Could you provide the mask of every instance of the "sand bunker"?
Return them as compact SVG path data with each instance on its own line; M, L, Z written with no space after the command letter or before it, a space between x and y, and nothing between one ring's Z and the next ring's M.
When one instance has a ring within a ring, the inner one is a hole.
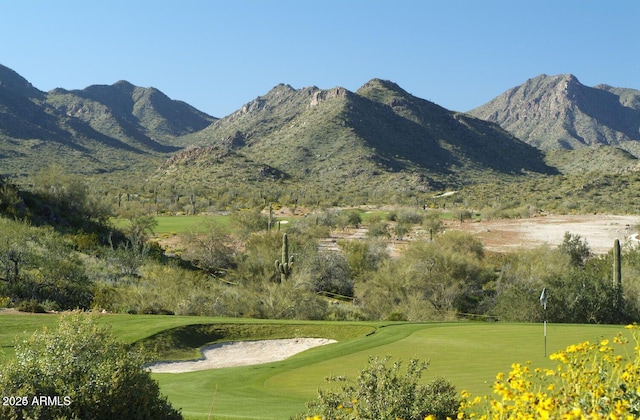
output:
M334 340L319 338L295 338L288 339L230 342L207 346L202 349L203 359L192 361L160 362L148 365L147 370L156 373L180 373L218 368L250 365L266 363L284 360L296 354L311 348L337 342Z

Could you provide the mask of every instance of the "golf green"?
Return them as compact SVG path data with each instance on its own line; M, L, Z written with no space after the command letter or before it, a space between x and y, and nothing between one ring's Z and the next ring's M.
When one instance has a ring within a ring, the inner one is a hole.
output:
M331 375L339 375L354 379L367 362L369 356L389 356L394 360L408 361L411 357L427 360L431 363L424 377L425 381L440 376L452 382L460 392L464 389L476 395L490 394L493 381L497 372L508 372L512 363L531 361L534 366L545 367L556 366L547 358L553 352L564 349L567 345L588 340L594 342L603 337L612 337L623 328L616 326L567 325L549 325L547 331L547 357L545 351L543 329L541 325L526 324L474 323L398 323L380 327L372 334L308 350L284 361L259 365L176 374L154 374L162 390L176 407L181 407L187 419L282 419L303 411L306 402L316 397L317 389L332 386L323 379Z

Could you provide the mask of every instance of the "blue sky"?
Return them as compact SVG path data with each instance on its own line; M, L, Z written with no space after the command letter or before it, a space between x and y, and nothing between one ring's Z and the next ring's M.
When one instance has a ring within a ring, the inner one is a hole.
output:
M640 89L640 1L634 0L414 0L323 0L319 1L239 0L81 0L0 0L0 64L10 67L44 92L59 87L78 90L93 84L110 84L123 79L139 86L158 88L173 99L180 99L212 115L222 118L281 82L297 88L314 85L324 89L339 86L354 91L373 77L394 81L410 93L453 110L466 111L484 103L512 87L543 73L550 75L572 73L585 85L605 84Z

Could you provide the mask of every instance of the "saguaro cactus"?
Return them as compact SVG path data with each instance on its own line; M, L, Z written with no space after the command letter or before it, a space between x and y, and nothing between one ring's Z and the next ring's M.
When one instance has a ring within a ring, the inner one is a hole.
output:
M615 239L614 243L613 258L613 282L614 287L621 288L621 257L620 259L621 253L621 249L619 240Z
M290 276L291 272L293 266L294 258L293 256L289 256L288 251L288 238L286 232L283 236L282 252L281 261L275 260L275 267L277 271L280 275L281 282L283 282Z
M621 264L621 249L619 240L615 239L614 243L613 256L613 285L615 292L615 300L614 304L617 311L621 310L622 298L622 287Z

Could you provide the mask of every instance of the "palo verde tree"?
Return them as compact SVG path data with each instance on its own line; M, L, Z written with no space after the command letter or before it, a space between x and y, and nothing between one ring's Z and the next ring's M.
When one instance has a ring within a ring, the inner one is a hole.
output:
M575 267L584 267L586 262L590 257L592 253L587 241L577 234L572 234L569 232L565 232L562 244L559 245L559 250L569 256L571 261L571 265Z
M46 329L36 333L16 346L16 359L7 363L0 371L0 387L5 395L20 399L19 403L0 406L0 417L4 419L86 419L103 420L121 418L178 420L183 418L159 392L159 387L142 365L148 361L144 353L117 341L107 328L98 326L92 317L80 314L71 314L62 317L58 328L53 331ZM34 396L44 396L55 399L55 404L38 404L33 402Z

